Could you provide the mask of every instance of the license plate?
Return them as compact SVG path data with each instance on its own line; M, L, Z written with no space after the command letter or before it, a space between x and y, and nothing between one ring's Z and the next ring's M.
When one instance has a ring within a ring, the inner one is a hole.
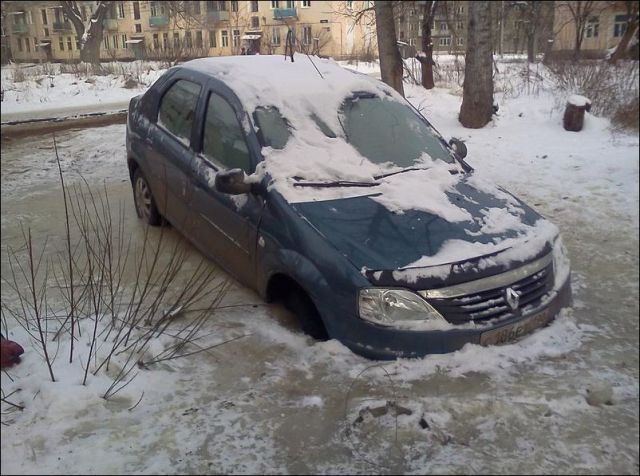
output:
M533 315L523 320L516 323L498 328L481 334L480 341L480 345L492 345L501 344L514 341L536 329L545 325L552 320L554 316L551 309L547 308L539 313Z

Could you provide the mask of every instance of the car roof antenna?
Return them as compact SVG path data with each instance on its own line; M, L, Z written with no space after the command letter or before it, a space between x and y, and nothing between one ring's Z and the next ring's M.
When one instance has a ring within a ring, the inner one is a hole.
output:
M294 58L293 35L293 31L289 27L287 34L285 44L285 50L284 57L286 62L287 56L287 52L289 52L292 64L294 62Z
M285 45L285 60L286 62L287 52L289 52L292 64L294 61L293 55L294 53L294 34L291 28L289 28L287 34ZM324 79L324 77L315 64L307 52L305 53L307 57L314 67L322 79Z

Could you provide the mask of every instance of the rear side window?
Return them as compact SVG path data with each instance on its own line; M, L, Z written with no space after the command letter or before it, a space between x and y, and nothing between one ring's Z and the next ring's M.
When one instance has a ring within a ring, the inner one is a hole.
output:
M211 93L207 106L203 138L203 154L209 159L227 169L240 168L249 174L251 165L249 152L242 128L231 105L219 95Z
M179 80L170 87L161 100L158 116L158 124L166 129L177 137L184 143L189 145L191 136L191 132L194 119L197 102L201 87L197 84L186 80Z

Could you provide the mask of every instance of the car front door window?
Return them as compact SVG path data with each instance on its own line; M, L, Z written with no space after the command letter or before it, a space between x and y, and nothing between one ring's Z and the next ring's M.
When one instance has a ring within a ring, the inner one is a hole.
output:
M203 140L203 153L208 159L226 169L240 168L250 175L251 162L250 155L242 127L231 105L224 98L212 92L208 101L205 120Z
M158 124L171 133L179 140L188 146L190 142L192 127L195 115L196 107L201 88L198 84L185 80L179 80L171 86L162 98L158 115Z

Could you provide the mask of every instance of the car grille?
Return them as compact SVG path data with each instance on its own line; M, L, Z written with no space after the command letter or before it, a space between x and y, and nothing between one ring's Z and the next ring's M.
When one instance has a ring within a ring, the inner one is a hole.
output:
M470 321L479 322L504 318L516 315L525 307L538 307L544 295L551 291L553 287L553 265L550 263L544 268L532 274L509 285L480 292L449 298L432 298L428 300L451 324L462 324ZM518 308L514 311L510 308L505 299L505 291L509 286L520 295Z

